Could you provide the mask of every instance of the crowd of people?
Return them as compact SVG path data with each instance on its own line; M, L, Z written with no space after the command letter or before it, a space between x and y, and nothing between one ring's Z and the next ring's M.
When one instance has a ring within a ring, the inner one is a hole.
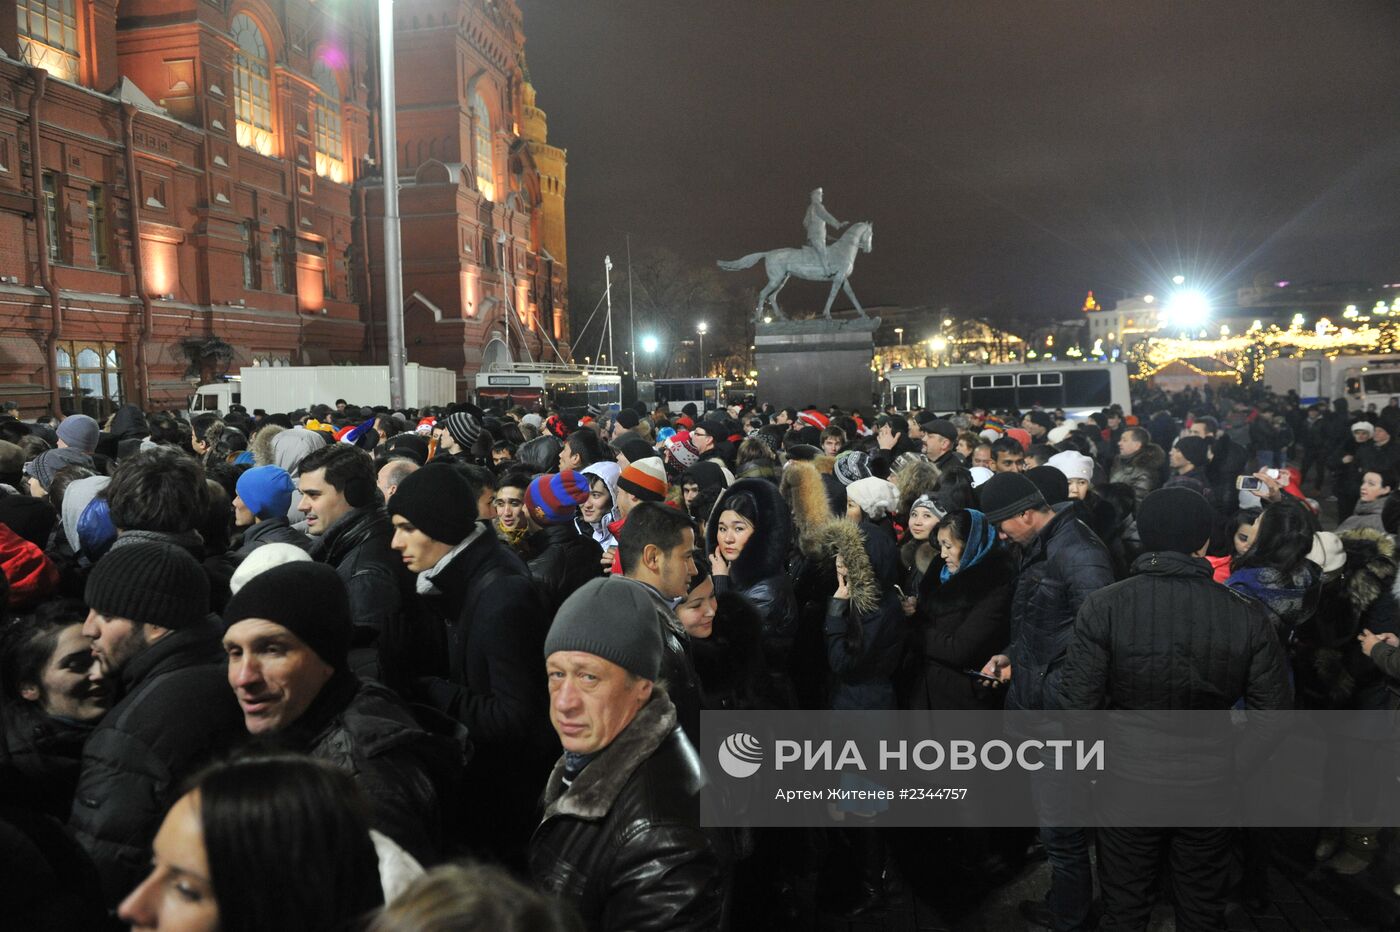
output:
M701 710L1397 709L1400 681L1394 534L1400 524L1400 406L1367 413L1242 392L1140 395L1130 415L1115 405L1078 419L1057 410L853 411L740 403L709 411L641 405L611 411L358 408L342 400L300 411L182 415L122 406L101 425L90 416L0 416L0 821L8 918L17 928L311 930L782 928L803 872L822 870L821 907L840 916L868 915L884 902L890 837L859 810L822 836L702 827L698 805L707 770L697 756ZM1040 829L1026 854L1049 860L1050 892L1020 905L1026 920L1056 930L1143 928L1158 897L1169 895L1181 928L1220 929L1229 896L1259 897L1268 848L1228 827L1074 829L1057 816L1080 789L1045 771L1030 776ZM1374 828L1342 826L1319 834L1317 860L1340 875L1369 869L1380 845ZM1364 794L1348 775L1379 764L1379 743L1338 733L1327 768L1335 794ZM1111 774L1102 793L1171 792L1182 776L1171 768ZM970 862L1003 855L968 836Z

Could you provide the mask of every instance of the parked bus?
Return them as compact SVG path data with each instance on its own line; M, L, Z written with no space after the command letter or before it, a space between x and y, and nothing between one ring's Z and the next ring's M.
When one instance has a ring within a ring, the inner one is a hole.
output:
M553 405L572 411L595 407L602 410L618 411L621 404L621 378L617 367L603 366L567 366L552 364L515 363L506 371L479 372L476 376L476 403L484 409L503 409L518 405L528 408Z
M1297 393L1299 405L1305 407L1320 402L1329 402L1338 398L1346 398L1352 410L1366 410L1369 404L1386 407L1392 399L1400 398L1400 354L1345 354L1329 357L1322 354L1306 354L1301 356L1272 358L1264 361L1263 380L1266 390L1282 396L1291 390Z
M648 400L655 404L666 402L672 413L678 414L686 404L693 403L700 412L718 408L723 398L723 384L720 378L668 378L652 380L653 390L650 398L639 395L643 400Z
M1062 409L1069 415L1086 415L1113 404L1120 405L1125 414L1131 412L1127 366L1123 363L1103 363L1086 361L1013 364L957 364L931 368L892 369L886 373L882 404L893 403L901 412L920 407L940 412L951 412L976 408L1026 410L1038 405L1046 409Z

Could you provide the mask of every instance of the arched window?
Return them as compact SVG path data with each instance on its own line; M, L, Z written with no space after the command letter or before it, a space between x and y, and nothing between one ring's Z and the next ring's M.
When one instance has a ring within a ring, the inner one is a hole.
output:
M77 38L76 0L17 0L19 50L21 59L33 66L42 68L55 77L77 83L79 75L79 62Z
M237 45L235 60L235 89L236 137L239 145L253 149L264 155L270 155L273 149L269 54L262 32L253 20L245 14L240 14L232 20L231 34Z
M487 200L494 201L494 177L491 122L490 114L480 94L474 92L471 105L475 115L475 164L474 169L478 189Z
M342 127L340 106L341 98L341 89L333 71L322 61L317 61L313 69L312 76L317 85L317 90L313 95L312 105L314 126L317 174L339 183L346 180Z

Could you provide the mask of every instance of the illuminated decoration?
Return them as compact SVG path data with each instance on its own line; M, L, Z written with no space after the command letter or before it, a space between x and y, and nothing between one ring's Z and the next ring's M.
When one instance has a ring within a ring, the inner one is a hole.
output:
M1291 326L1294 329L1300 329L1305 323L1305 316L1301 313L1297 313L1292 317Z
M1095 340L1091 351L1091 355L1098 356L1104 356L1103 340L1101 338Z
M1155 296L1151 294L1143 295L1143 302L1146 304L1150 304L1154 303L1156 299Z
M235 94L236 140L240 146L254 150L263 155L272 155L272 114L269 74L269 53L261 31L248 14L240 14L234 17L230 27L231 34L238 47L235 56Z
M1241 380L1241 373L1216 359L1203 357L1201 358L1173 359L1141 376L1154 387L1167 391L1177 391L1188 388L1208 385L1213 380L1237 385Z
M1103 310L1095 298L1093 291L1091 289L1087 294L1082 307L1082 311L1087 312Z
M1185 284L1185 277L1179 274L1172 277L1172 283L1177 286L1181 286Z

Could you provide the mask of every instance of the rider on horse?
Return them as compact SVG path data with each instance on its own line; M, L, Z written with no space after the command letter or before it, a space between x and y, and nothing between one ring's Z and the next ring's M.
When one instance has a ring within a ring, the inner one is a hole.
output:
M827 261L827 236L826 229L829 224L838 231L849 224L840 222L825 209L822 202L823 198L822 188L818 187L812 191L804 219L804 226L809 244L815 252L823 268L828 276L833 273Z

